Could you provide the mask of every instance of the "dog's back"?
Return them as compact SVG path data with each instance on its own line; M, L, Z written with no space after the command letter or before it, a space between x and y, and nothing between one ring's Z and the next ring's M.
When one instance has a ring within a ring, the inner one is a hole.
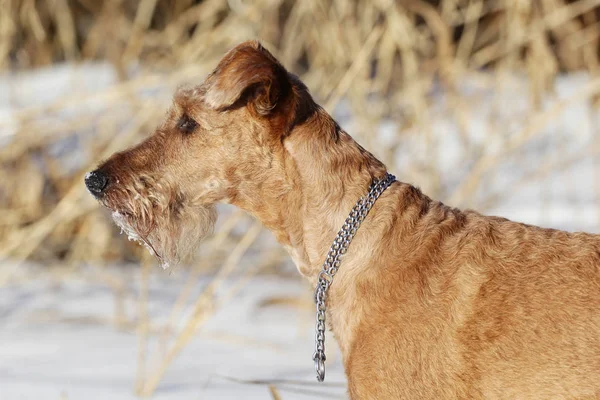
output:
M383 248L392 253L393 264L380 269L371 277L361 284L365 296L375 298L373 312L366 311L349 358L348 373L352 381L363 381L387 369L391 379L381 379L376 392L360 393L366 385L351 385L352 398L600 398L600 236L539 228L472 212L462 212L432 201L411 186L398 184L386 207L395 206L402 220L396 222Z
M467 382L473 382L472 388L486 397L523 398L543 398L600 396L600 236L579 233L574 234L528 226L498 219L479 217L482 225L489 231L481 240L487 241L483 247L482 262L472 261L476 269L486 277L473 299L469 317L458 333L469 371L465 377Z

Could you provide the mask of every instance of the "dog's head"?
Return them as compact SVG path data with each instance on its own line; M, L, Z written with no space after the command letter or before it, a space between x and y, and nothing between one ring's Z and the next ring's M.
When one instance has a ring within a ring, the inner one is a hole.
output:
M89 191L105 206L112 210L115 221L132 238L144 243L166 265L177 263L193 252L197 244L211 231L216 219L214 204L220 202L258 201L258 199L239 199L247 192L239 189L245 186L262 185L281 172L284 163L280 151L284 136L307 114L306 100L309 96L305 87L257 42L246 42L236 47L226 54L212 74L199 86L180 90L175 94L173 103L164 121L148 139L133 148L115 154L86 176L85 183Z

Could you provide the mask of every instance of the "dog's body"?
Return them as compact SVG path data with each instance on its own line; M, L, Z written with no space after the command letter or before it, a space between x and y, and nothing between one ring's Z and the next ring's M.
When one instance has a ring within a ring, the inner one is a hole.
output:
M348 314L353 315L353 326L347 327L349 339L344 345L344 359L352 396L357 399L442 398L486 399L549 398L600 398L600 241L597 236L548 230L452 209L430 200L408 185L398 184L376 205L374 221L381 218L378 228L370 224L360 238L364 256L349 251L347 259L361 259L356 273L345 276L345 265L333 287L332 314L340 313L332 321L334 333ZM344 305L338 309L334 306L339 302Z
M354 238L331 287L328 302L328 320L341 348L352 399L600 398L600 236L543 229L450 208L430 199L410 185L396 182L381 195ZM176 261L189 252L214 221L213 204L219 201L234 204L258 218L288 250L302 274L315 283L327 251L353 205L365 192L373 179L383 177L386 167L352 140L312 99L304 86L256 42L248 42L229 52L205 83L193 89L180 91L166 121L150 139L130 150L116 154L85 179L90 191L116 213L118 222L166 261Z

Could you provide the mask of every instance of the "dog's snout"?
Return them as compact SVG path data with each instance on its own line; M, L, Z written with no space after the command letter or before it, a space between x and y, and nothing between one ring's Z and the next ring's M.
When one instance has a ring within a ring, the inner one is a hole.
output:
M104 172L96 170L89 173L85 176L85 184L89 192L95 196L95 197L99 197L103 193L105 189L108 184L108 178Z

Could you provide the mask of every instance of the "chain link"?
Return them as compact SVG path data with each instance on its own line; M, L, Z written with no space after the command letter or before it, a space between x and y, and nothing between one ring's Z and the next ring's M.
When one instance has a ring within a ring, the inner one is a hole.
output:
M372 182L368 193L365 197L361 197L355 205L346 219L342 227L339 231L328 253L322 268L318 276L315 292L316 314L316 323L315 350L313 357L318 381L323 383L325 376L325 337L326 315L326 305L328 290L332 283L334 275L337 273L341 263L340 257L345 254L352 240L361 224L379 197L397 178L387 172L384 178Z

